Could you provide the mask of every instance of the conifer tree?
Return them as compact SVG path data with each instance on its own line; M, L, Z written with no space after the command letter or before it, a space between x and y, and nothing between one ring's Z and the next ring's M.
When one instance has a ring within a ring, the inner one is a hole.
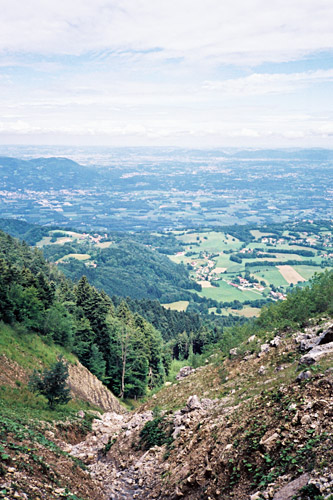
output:
M67 386L68 370L68 365L64 362L62 357L60 356L55 364L53 364L50 369L45 369L43 373L41 374L35 370L29 381L29 386L32 391L37 392L47 398L50 408L53 409L60 404L66 404L70 399L70 390Z

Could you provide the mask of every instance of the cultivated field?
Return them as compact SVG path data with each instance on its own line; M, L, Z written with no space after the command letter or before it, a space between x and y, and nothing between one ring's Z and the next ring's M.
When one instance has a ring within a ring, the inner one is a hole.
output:
M313 235L307 231L287 230L282 226L277 233L275 226L271 233L268 226L264 230L256 229L251 230L251 236L245 243L241 237L236 237L222 231L190 231L174 233L179 242L185 243L183 252L169 257L175 262L188 266L192 278L203 287L199 295L208 299L213 299L221 303L229 303L236 300L242 303L251 301L253 305L246 304L242 310L236 309L236 313L250 317L258 313L257 303L259 298L261 306L267 299L276 300L283 299L288 292L290 285L305 283L317 272L321 272L325 267L323 263L327 260L327 268L331 269L328 252L332 252L332 234L324 230ZM328 250L320 250L326 246ZM239 235L245 234L240 230Z
M282 275L289 284L293 283L294 284L298 284L296 283L306 281L292 266L288 265L279 265L275 267L277 267Z

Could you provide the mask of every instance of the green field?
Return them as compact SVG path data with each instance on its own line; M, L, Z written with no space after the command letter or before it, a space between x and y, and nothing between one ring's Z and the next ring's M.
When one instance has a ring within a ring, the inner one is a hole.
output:
M255 276L254 277L260 281L265 281L269 286L269 284L273 284L276 286L288 286L288 282L284 279L279 270L275 267L271 267L263 268L259 267L257 268L251 268L251 274Z
M258 292L250 291L243 291L236 288L230 285L224 281L219 281L219 287L203 288L199 295L217 300L217 301L228 302L235 300L240 300L238 301L243 302L246 300L256 300L262 298L262 294Z
M259 316L260 310L259 308L258 308L246 306L241 310L228 308L222 311L228 313L235 315L242 316L247 318L251 318Z
M190 263L194 260L196 260L195 257L195 256L188 257L184 255L170 255L169 258L174 262L178 264L180 263L184 263L185 264Z
M186 311L187 308L189 304L189 301L175 301L177 302L162 304L166 309L167 309L179 311Z
M43 237L40 241L36 243L36 246L40 248L47 245L51 245L52 244L51 241L51 237L47 236L48 237Z
M88 254L70 253L60 259L59 258L59 262L64 262L69 260L72 258L73 258L80 261L88 260L92 257Z
M319 235L315 238L311 231L307 233L292 231L290 235L283 227L276 234L269 232L269 226L262 229L259 227L250 231L255 240L250 241L249 233L242 229L229 229L236 237L229 234L228 230L222 231L208 229L198 230L180 230L171 231L177 242L174 255L168 255L171 261L178 264L182 264L187 267L191 278L196 282L202 285L201 296L221 302L231 302L236 299L241 302L268 299L273 292L287 293L289 289L288 276L284 277L275 264L295 261L296 265L290 264L305 280L309 280L315 272L320 272L324 269L320 266L329 262L327 257L321 257L323 244L327 249L327 253L331 252L329 232L325 231L325 237ZM43 238L37 245L41 247L50 244L63 244L69 241L73 244L77 242L76 253L70 253L58 260L64 262L70 259L85 261L86 266L90 263L94 265L94 254L90 254L89 246L81 247L81 243L88 243L95 246L99 249L103 249L113 245L112 241L94 241L88 234L84 236L76 232L60 230L49 231L49 236ZM179 299L187 299L164 305L172 309L182 311L186 309L188 296L179 295ZM226 281L232 281L250 278L250 283L246 283L244 290L226 284ZM262 250L268 256L256 258L255 254L247 251L255 248ZM255 290L255 285L251 283L251 277L257 280L266 289L261 291ZM293 252L311 250L312 256L304 256ZM264 267L255 265L266 261L274 265ZM317 249L309 244L309 239L317 244L322 246ZM260 238L267 237L271 238L268 242L262 243ZM281 238L294 237L289 243L286 239L280 244ZM216 277L220 278L217 287L210 285L216 281ZM316 262L318 266L303 264L310 261ZM154 232L153 237L164 235ZM247 268L246 263L254 266ZM173 248L171 243L168 250ZM234 261L241 258L241 262ZM56 241L51 242L52 237ZM253 314L250 310L247 314ZM190 291L197 293L194 289Z
M185 265L195 263L192 267L190 274L193 279L203 285L202 290L198 295L221 302L230 302L237 299L241 302L269 298L271 291L277 291L286 294L289 288L289 284L275 265L264 267L260 266L246 267L246 264L261 263L265 261L273 263L286 263L290 261L298 262L292 266L305 280L309 280L315 272L319 272L323 269L318 266L304 265L303 262L311 260L319 264L323 261L319 251L310 246L307 241L311 233L305 234L300 233L295 238L295 244L290 244L286 241L279 243L281 238L291 236L286 232L280 232L277 236L268 229L262 231L258 228L250 231L255 240L244 243L241 239L232 237L229 233L210 230L188 231L184 233L174 233L179 242L185 242L184 253L193 252L192 256L178 255L170 256L171 260ZM226 281L233 281L239 277L246 278L246 271L266 289L259 291L249 284L242 290L227 284ZM249 249L258 248L268 255L264 257L252 257L248 253L244 254L248 258L244 258L243 254L236 255L242 248ZM247 307L240 314L249 317L258 313L257 308L252 309ZM314 256L304 256L294 252L306 250L313 252ZM213 282L215 276L220 278L218 287L206 285ZM241 264L229 258L233 256L242 259ZM263 243L259 240L263 237L269 237L270 241ZM214 269L208 266L210 261L214 261ZM237 314L231 310L230 314ZM220 268L219 272L213 271Z
M177 239L185 243L199 243L201 247L193 246L192 251L207 251L212 253L221 251L225 249L237 249L241 246L241 242L237 239L228 234L222 232L212 231L202 232L187 233L183 235L177 236Z
M52 244L62 245L68 242L74 241L80 239L80 240L84 239L81 233L73 232L75 231L54 230L50 230L49 232L49 236L45 236L38 242L36 244L37 247L42 247L48 245L54 245ZM62 236L56 236L56 240L55 241L51 241L54 236L54 234L58 234L60 235L61 232Z
M296 265L292 267L305 279L308 280L312 278L315 273L323 272L326 269L319 268L321 267L313 266ZM330 268L325 268L328 269L332 269Z
M257 239L262 237L271 236L272 236L272 233L267 232L263 232L259 230L255 229L257 230L252 230L250 231L253 236Z

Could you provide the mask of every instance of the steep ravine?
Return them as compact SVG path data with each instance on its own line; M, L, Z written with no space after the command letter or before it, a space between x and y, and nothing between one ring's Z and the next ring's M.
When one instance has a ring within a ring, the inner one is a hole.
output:
M333 360L332 322L327 320L309 327L305 332L279 333L264 342L259 339L250 339L243 350L236 351L221 365L217 362L200 368L182 380L162 389L158 394L134 413L108 412L93 422L93 430L84 441L66 449L73 455L83 460L88 466L93 478L101 485L107 499L223 499L256 500L260 498L276 500L307 499L329 499L333 492L332 434L333 400ZM172 443L145 449L139 435L146 422L153 419L153 407L159 407L165 414L163 426L165 431L173 435Z

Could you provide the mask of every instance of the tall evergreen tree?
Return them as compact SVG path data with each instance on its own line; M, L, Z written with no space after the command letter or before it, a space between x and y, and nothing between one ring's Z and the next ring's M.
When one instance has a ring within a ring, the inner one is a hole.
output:
M35 370L29 381L29 386L32 390L45 396L51 409L60 404L66 404L70 399L70 391L67 386L68 372L68 365L64 362L62 357L59 357L57 362L52 365L50 369L45 369L43 373L41 374Z

